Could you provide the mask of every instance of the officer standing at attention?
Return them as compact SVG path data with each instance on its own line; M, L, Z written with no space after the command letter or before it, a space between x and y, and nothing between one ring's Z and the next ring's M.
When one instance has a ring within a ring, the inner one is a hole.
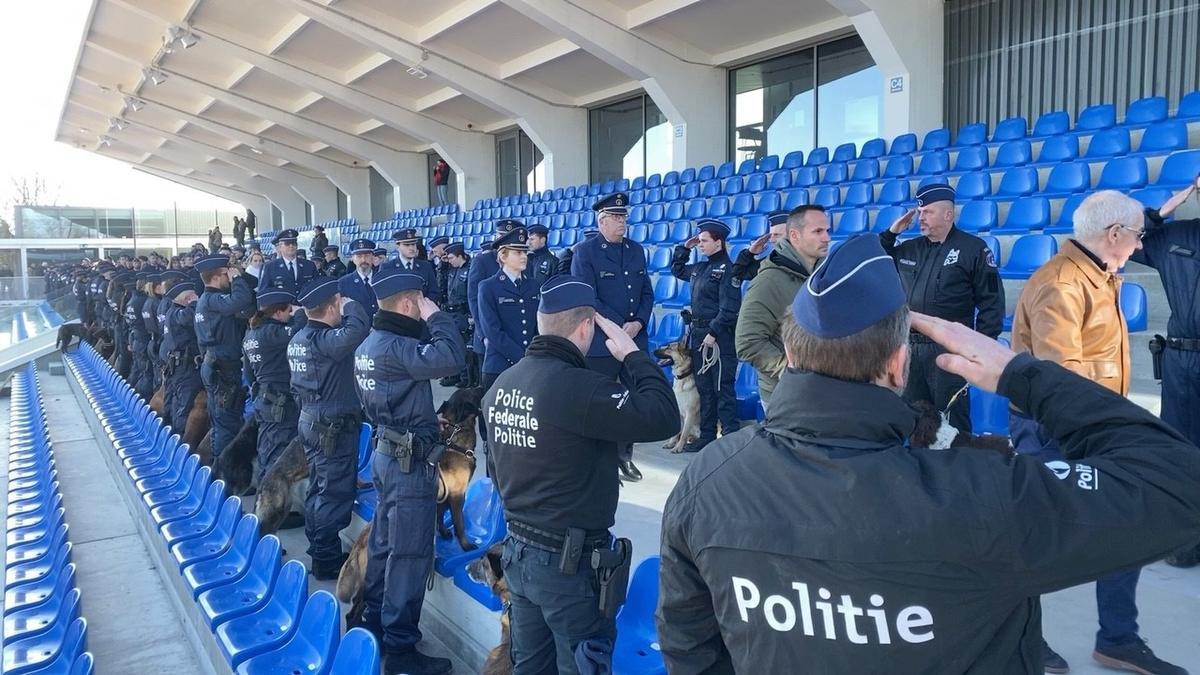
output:
M1055 364L1015 353L961 324L910 312L896 267L872 233L849 238L816 270L797 295L782 332L789 365L778 383L765 423L718 440L685 467L664 508L657 630L666 666L673 673L791 672L836 673L1042 673L1039 596L1158 558L1200 534L1200 451L1140 406ZM997 392L1037 419L1061 443L1069 462L1049 466L1034 458L979 450L933 450L905 447L918 416L898 395L904 390L910 325L946 350L937 363L982 389Z
M464 343L469 343L471 338L471 326L467 293L470 262L460 241L446 245L444 256L445 263L448 271L446 303L443 310L454 319ZM439 383L443 386L464 386L469 380L468 370L473 366L472 361L475 356L475 351L468 351L466 355L466 363L461 373L443 378Z
M296 312L298 306L296 297L285 290L269 290L257 295L257 311L251 318L242 345L247 375L251 385L254 415L258 423L257 454L253 478L253 485L259 485L265 472L297 435L299 409L289 390L291 374L287 356L288 345L295 331L304 324L305 314Z
M535 223L527 227L529 252L527 271L529 275L537 281L539 286L557 273L558 260L547 247L548 229L545 225Z
M433 566L438 484L437 460L443 450L430 380L458 373L465 363L465 348L453 319L422 294L426 282L418 275L391 269L378 275L372 285L381 305L368 337L355 351L354 368L361 405L377 434L372 464L372 480L380 498L368 543L368 558L364 587L363 624L378 636L385 656L384 674L444 675L452 671L450 659L430 657L415 649L423 636L418 626L425 592L425 583Z
M930 184L919 189L916 195L918 207L907 212L879 236L883 248L895 261L913 310L966 325L993 339L1001 333L1005 308L1004 292L991 248L982 239L955 227L954 190L947 184ZM925 336L915 331L911 336L912 346L910 373L904 399L910 403L923 400L931 402L936 409L945 411L953 397L955 402L948 412L953 426L962 431L971 431L969 398L963 378L937 368L933 360L944 350ZM913 221L917 215L922 236L900 243L896 239Z
M147 401L152 397L153 391L150 362L145 358L149 337L143 316L143 311L149 299L148 290L151 285L150 279L152 272L148 269L137 272L135 292L126 305L126 319L130 334L130 351L132 356L131 385L137 394Z
M741 281L749 281L754 279L757 275L763 260L758 257L766 251L769 244L773 247L786 236L787 223L790 215L789 211L777 211L768 215L769 231L755 240L745 249L741 250L732 265L731 271L733 275Z
M439 235L430 240L428 246L428 256L430 261L433 266L437 283L438 297L444 299L446 296L448 277L448 267L444 259L444 255L446 247L450 242L449 236Z
M246 328L246 315L254 309L255 299L252 283L256 280L250 275L241 275L226 255L214 254L200 259L196 264L205 286L195 309L195 329L198 346L203 358L200 373L207 392L207 401L212 437L212 453L215 460L243 425L246 392L242 384L242 341Z
M356 492L357 450L362 414L356 391L353 371L354 351L369 332L369 319L360 304L338 294L338 281L330 278L318 278L309 282L299 297L307 315L307 324L296 332L287 347L292 394L300 408L299 429L310 471L305 508L305 526L314 577L319 580L335 580L345 559L338 533L349 525Z
M342 296L351 298L358 302L366 311L369 318L374 317L378 309L376 296L371 287L372 276L376 274L373 264L375 244L372 240L364 238L354 240L351 244L351 260L356 268L338 279L338 291Z
M180 270L167 270L160 275L160 299L153 309L156 317L155 323L158 339L152 342L151 348L155 355L155 362L160 372L159 381L164 393L163 408L167 423L173 419L174 389L170 376L174 368L170 355L174 348L174 341L167 318L170 308L174 306L173 300L166 293L179 282L186 280L187 275Z
M188 277L173 285L164 296L172 302L165 315L165 324L171 336L170 349L167 360L167 385L171 391L172 404L170 411L171 426L182 435L186 430L186 422L196 396L204 386L196 361L200 353L194 328L195 308L198 300L197 285Z
M159 359L158 348L162 338L158 320L158 308L162 298L163 289L161 283L163 272L152 270L147 274L147 297L142 307L141 316L145 332L147 337L144 351L138 358L145 356L147 364L150 396L145 397L148 402L161 384L163 362Z
M271 288L286 290L297 295L308 281L318 276L315 266L312 262L298 256L297 231L293 229L286 229L278 233L273 240L277 257L264 265L259 277L258 292Z
M407 228L397 231L392 235L397 247L398 257L385 263L381 269L386 270L395 269L410 272L422 277L427 285L425 293L428 297L436 302L441 300L435 271L432 264L427 260L419 259L418 234L416 228Z
M475 353L474 359L481 369L486 353L483 336L479 326L479 311L478 306L479 286L484 280L495 276L501 268L491 242L485 242L481 247L480 252L472 259L468 275L467 299L474 332L472 343L467 347ZM499 238L516 227L524 227L520 220L503 219L496 222L494 238ZM480 386L482 374L479 370L472 369L467 387Z
M339 257L339 248L334 245L324 246L323 252L325 265L324 274L335 279L339 278L347 273L347 268L345 264Z
M539 335L533 339L525 358L502 374L483 398L482 407L490 429L489 448L508 526L503 558L510 595L511 644L515 675L554 673L569 675L581 672L578 663L610 661L616 632L614 617L624 599L632 552L627 539L614 540L609 530L614 524L618 498L618 446L667 438L679 432L679 412L673 392L655 361L619 326L596 312L597 299L593 288L577 276L555 276L543 286L537 317ZM594 333L620 366L621 381L591 369L584 355L591 347Z
M524 227L516 227L495 240L494 244L501 267L498 273L480 284L478 307L479 312L477 328L482 334L486 345L486 352L482 369L482 387L487 390L499 375L524 357L526 348L537 333L535 317L540 284L525 273L527 268L527 235Z
M654 292L646 267L646 259L641 245L626 237L628 196L621 191L602 198L592 205L596 212L599 235L576 245L570 273L581 278L595 289L599 313L622 328L645 351L648 345L647 326L654 307ZM602 335L597 334L588 354L590 367L615 379L621 365L609 355ZM632 481L641 480L642 474L632 462L632 446L622 449L620 469L625 478Z
M675 248L671 267L673 276L691 283L692 321L687 336L700 403L700 433L698 438L684 447L683 452L697 452L717 438L717 422L719 418L723 435L731 434L740 427L736 409L735 380L738 363L734 341L734 334L741 303L741 281L733 275L731 262L725 247L731 229L718 219L703 219L698 222L699 233ZM705 261L688 264L693 248L698 248Z

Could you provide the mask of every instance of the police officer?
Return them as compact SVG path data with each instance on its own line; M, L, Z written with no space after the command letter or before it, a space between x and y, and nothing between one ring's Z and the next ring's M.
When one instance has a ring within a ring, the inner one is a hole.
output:
M545 225L535 223L528 226L527 230L529 244L528 263L527 270L529 275L537 281L539 286L557 273L558 260L547 247L548 229Z
M420 259L418 244L419 240L418 231L414 228L407 228L394 232L393 236L399 256L383 264L382 269L387 270L394 269L411 272L423 278L427 284L426 295L436 302L440 302L440 298L436 275L432 264L427 260Z
M242 342L246 329L246 316L255 308L254 279L251 275L241 275L226 256L218 253L201 258L195 265L205 284L195 310L195 330L198 347L203 357L200 373L206 389L214 461L243 425L246 393L242 383Z
M468 275L467 299L474 333L472 342L468 347L475 356L467 357L479 367L470 369L469 387L480 386L482 379L482 366L486 353L483 335L479 328L479 311L478 307L479 285L485 280L498 274L500 266L491 242L485 242L480 251L472 260ZM523 227L523 222L513 219L503 219L495 222L495 237L500 237L517 227Z
M740 281L751 281L757 276L762 260L759 256L767 249L767 244L774 245L786 236L787 223L790 215L788 211L775 211L768 215L769 229L767 233L754 240L747 248L740 251L736 259L732 264L731 273Z
M609 672L598 665L610 660L616 631L613 617L624 599L631 553L628 539L614 540L611 533L618 501L618 445L663 439L679 432L679 414L675 397L660 368L621 327L600 315L595 290L580 278L564 275L551 278L543 287L537 315L539 335L533 339L526 357L503 373L484 396L482 408L489 423L489 447L509 532L504 544L504 574L511 595L510 618L514 673L580 673L581 662L594 672ZM591 370L584 354L592 347L594 332L606 336L606 348L620 366L621 380Z
M527 266L527 233L523 227L516 227L495 240L494 245L501 268L497 274L480 283L479 292L477 329L483 334L486 350L482 370L482 387L488 389L498 376L522 358L530 342L537 333L536 314L540 284L525 274Z
M287 356L287 349L294 332L304 324L304 312L297 312L297 298L287 291L270 289L259 294L256 299L257 311L250 321L242 346L247 375L252 387L254 415L258 423L257 454L252 483L258 485L266 471L278 458L297 433L299 409L290 391L290 371Z
M449 236L440 235L432 238L428 244L428 257L434 268L438 291L438 298L446 298L449 268L444 259L445 250L450 241Z
M300 408L299 429L310 471L305 508L305 527L313 576L319 580L335 580L345 559L338 533L349 525L356 492L357 453L362 414L355 388L353 369L354 351L369 332L369 320L364 309L356 302L339 294L337 280L323 277L311 280L298 297L307 314L307 324L296 332L288 347L292 394Z
M371 478L380 498L369 541L365 582L363 624L382 639L385 674L445 675L452 670L450 659L430 657L415 649L422 636L418 625L428 576L432 569L437 508L437 461L442 451L430 379L457 373L465 364L465 349L453 318L424 296L425 279L409 272L390 270L379 274L372 284L381 306L368 337L355 351L354 367L362 408L377 432Z
M734 342L734 332L741 303L741 281L732 274L732 265L726 249L726 242L730 233L728 226L716 219L702 219L698 224L699 233L675 248L671 268L674 276L690 283L692 292L692 322L687 334L696 385L700 400L700 436L684 447L684 452L697 452L716 438L718 417L723 434L731 434L739 428L734 387L738 362ZM698 248L705 261L689 263L693 248Z
M167 423L171 422L173 407L173 388L168 385L168 372L173 369L169 354L174 350L174 343L166 317L169 310L173 305L171 298L167 297L167 293L176 283L186 280L186 274L179 270L167 270L160 274L160 280L157 286L159 300L150 308L154 315L153 326L151 330L151 343L149 347L158 375L158 382L164 393L163 408Z
M258 292L271 288L286 290L297 295L308 281L318 276L315 265L298 255L298 232L293 229L284 229L272 239L278 256L265 264L259 276Z
M199 288L186 274L184 280L176 282L164 295L171 303L165 315L165 326L171 337L166 361L167 367L166 385L169 389L171 398L170 417L171 426L182 435L186 430L186 422L196 396L204 386L196 361L200 353L194 328L194 317Z
M991 249L982 239L954 227L954 190L947 184L930 184L919 189L916 196L918 207L902 215L879 237L884 249L895 260L908 295L911 309L971 327L990 338L998 337L1002 329L1005 306L1004 292ZM971 431L969 399L963 378L936 368L935 358L944 350L924 335L914 332L912 336L911 370L904 398L910 402L926 400L942 411L954 400L948 411L952 425L962 431ZM898 244L897 239L917 215L922 236Z
M147 290L152 284L150 280L153 275L149 270L136 273L136 286L133 295L126 306L126 322L129 327L129 348L132 364L130 382L132 387L139 396L148 401L153 396L153 384L152 367L145 354L149 343L149 336L143 315L146 305L150 300Z
M388 253L386 249L382 247L377 247L374 251L374 266L376 270L380 269L387 261Z
M446 246L443 255L447 272L447 291L444 311L453 317L465 344L470 344L472 333L467 295L470 262L461 242L452 242ZM443 386L464 386L469 380L468 370L472 367L472 360L475 356L475 351L467 351L466 362L461 373L443 378L440 383Z
M339 246L329 245L323 249L325 267L324 272L325 275L333 278L339 278L347 273L347 265L339 258Z
M628 196L621 191L604 197L593 204L593 210L597 212L598 235L577 245L571 265L571 273L582 278L597 291L597 312L618 325L631 336L641 349L647 349L648 339L647 328L654 304L654 292L646 267L646 259L641 245L626 237ZM603 335L597 334L588 356L591 368L615 378L621 367L606 351ZM632 462L632 446L622 450L621 470L626 479L636 481L641 479L641 473Z
M94 323L95 319L89 299L90 277L90 270L84 269L76 272L72 292L76 301L76 307L81 323L89 325Z
M963 325L914 313L911 325L946 349L941 365L1035 416L1067 449L1068 461L1045 465L1033 458L980 450L929 450L905 446L917 415L903 400L910 316L900 276L874 234L851 236L802 285L782 330L790 365L779 380L765 424L719 439L684 469L664 508L657 628L664 659L670 672L790 672L797 666L814 673L1042 673L1039 596L1154 559L1200 535L1200 452L1139 406L1050 362L1017 354Z
M369 318L373 318L378 310L377 300L371 286L372 277L376 272L373 264L375 244L371 239L360 238L355 240L351 244L351 260L354 265L354 270L342 276L338 281L338 291L342 296L351 298L358 302L366 311Z

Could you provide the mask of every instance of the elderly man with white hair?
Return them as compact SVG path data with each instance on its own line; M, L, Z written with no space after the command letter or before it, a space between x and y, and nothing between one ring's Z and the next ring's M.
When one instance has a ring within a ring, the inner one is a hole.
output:
M1057 363L1121 395L1128 396L1131 376L1129 336L1119 302L1121 281L1118 272L1141 246L1145 228L1141 203L1117 191L1100 191L1086 198L1073 214L1074 236L1061 248L1060 252L1032 275L1018 299L1012 334L1013 350ZM1096 580L1096 592L1100 629L1097 633L1093 658L1106 666L1143 673L1183 674L1187 671L1157 658L1138 634L1136 592L1140 567ZM1013 411L1010 416L1011 438L1017 452L1041 457L1052 470L1070 469L1057 443L1023 411ZM1067 673L1068 663L1043 642L1046 672ZM1095 475L1092 482L1079 485L1081 490L1105 490L1100 475ZM1107 477L1112 489L1119 489L1119 477Z

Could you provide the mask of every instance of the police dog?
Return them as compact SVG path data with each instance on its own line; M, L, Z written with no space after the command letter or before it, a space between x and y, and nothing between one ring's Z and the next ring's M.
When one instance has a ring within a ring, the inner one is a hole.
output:
M160 417L165 419L166 415L165 400L165 384L160 384L151 397L148 405L153 412ZM160 379L165 382L165 375L160 373Z
M68 353L71 347L84 342L91 344L93 339L91 331L84 325L80 323L73 323L60 326L57 336L56 347L61 353Z
M951 425L947 417L943 416L930 401L916 401L910 405L919 414L916 426L910 437L910 446L914 448L944 449L959 448L971 448L994 451L1008 456L1013 453L1009 437L996 435L979 435L960 431Z
M290 511L294 486L307 480L309 476L309 468L301 438L297 435L265 472L258 488L255 511L259 521L261 535L273 534L277 532Z
M366 523L352 547L349 556L340 571L336 584L335 595L341 602L350 606L345 616L347 627L361 624L363 612L365 608L364 595L364 585L367 562L368 541L371 533L371 523Z
M213 464L213 480L225 480L226 495L244 495L252 485L255 459L257 455L258 424L256 418L251 415ZM211 430L204 440L208 443L211 457Z
M655 356L660 359L660 365L670 365L673 377L673 390L681 414L681 430L679 434L667 440L663 447L669 449L673 453L681 453L686 445L699 437L699 421L700 399L695 381L691 351L687 346L686 337L677 341L666 344L654 351Z
M497 598L507 607L510 601L510 595L501 562L504 544L498 543L488 549L484 556L470 563L467 567L468 576L476 582L486 584ZM500 617L501 631L501 642L490 652L481 671L481 675L510 675L513 671L511 652L511 638L509 616L509 612L502 612Z
M194 398L186 420L182 436L182 441L199 454L199 449L210 428L210 421L207 409L207 391L201 387ZM211 442L208 448L208 457L200 457L206 465L211 465Z

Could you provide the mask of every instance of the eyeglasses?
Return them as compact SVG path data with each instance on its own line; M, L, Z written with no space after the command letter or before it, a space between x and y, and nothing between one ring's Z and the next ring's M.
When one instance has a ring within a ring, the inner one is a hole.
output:
M1133 228L1120 223L1114 223L1110 228L1114 227L1126 230L1132 232L1136 236L1139 241L1142 241L1146 235L1146 232L1144 228Z

